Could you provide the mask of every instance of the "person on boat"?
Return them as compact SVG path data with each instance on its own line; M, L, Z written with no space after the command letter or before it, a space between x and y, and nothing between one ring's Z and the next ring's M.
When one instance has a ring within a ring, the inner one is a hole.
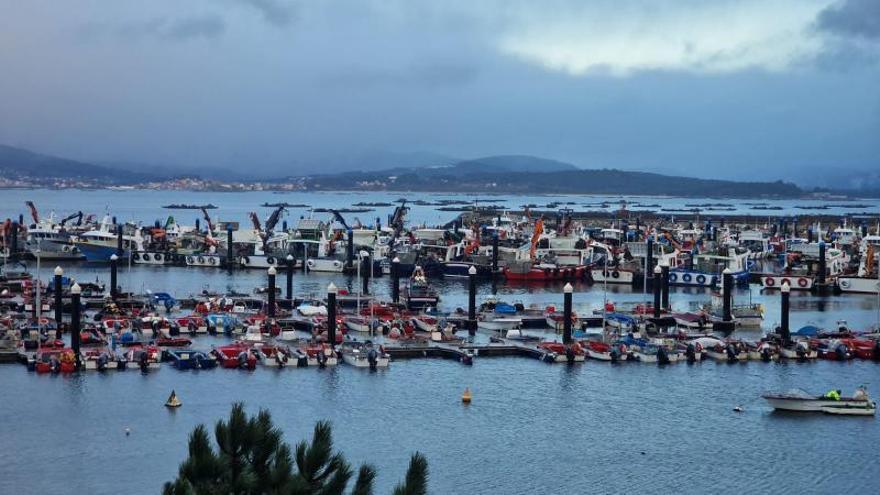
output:
M840 390L836 390L832 389L825 394L824 397L826 399L838 401L840 400L841 394Z
M866 400L868 399L868 395L866 390L864 386L859 386L856 390L853 395L853 399L858 400Z

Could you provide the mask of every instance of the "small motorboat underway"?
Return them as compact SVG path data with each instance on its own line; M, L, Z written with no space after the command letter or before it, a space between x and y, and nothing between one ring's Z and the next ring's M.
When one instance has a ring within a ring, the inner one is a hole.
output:
M822 412L830 414L849 415L875 415L876 403L870 400L864 388L860 386L851 397L840 396L836 391L820 396L813 395L801 389L794 389L784 393L768 393L761 396L776 410L802 412Z

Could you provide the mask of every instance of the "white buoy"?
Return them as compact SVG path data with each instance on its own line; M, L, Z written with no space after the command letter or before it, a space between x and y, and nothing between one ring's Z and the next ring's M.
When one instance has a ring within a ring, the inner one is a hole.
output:
M128 436L130 435L131 431L129 427L126 427L124 431L125 431L125 435Z
M743 410L742 406L738 406L740 405L733 407L733 411L738 412L743 412Z

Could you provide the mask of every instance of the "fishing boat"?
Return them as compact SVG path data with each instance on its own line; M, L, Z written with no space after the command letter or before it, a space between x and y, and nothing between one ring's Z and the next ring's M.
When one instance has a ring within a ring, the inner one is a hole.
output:
M821 412L830 414L849 415L874 415L876 410L876 403L870 400L865 389L861 387L850 397L840 396L830 397L829 394L823 395L813 395L801 389L795 389L782 393L768 393L761 395L775 410L801 412Z
M405 290L403 296L409 310L419 309L431 306L435 307L440 299L438 294L431 286L428 282L423 270L417 265Z
M248 345L240 343L235 343L217 347L212 350L212 354L218 361L221 367L229 369L243 369L252 370L256 368L257 362L257 358Z
M558 342L542 342L536 347L544 352L544 360L548 362L581 362L585 361L586 355L582 347L577 343L567 346Z
M71 373L76 370L75 359L73 350L68 348L42 348L36 353L35 358L34 370L39 374L56 373Z
M516 316L500 315L493 312L491 313L485 313L478 315L477 327L489 331L507 331L522 326L522 318Z
M103 219L98 228L78 235L73 243L85 257L88 262L97 263L104 263L109 262L111 256L118 253L118 233L114 230L118 227L113 223L108 214ZM122 254L119 258L127 258L131 253L143 251L144 238L140 236L139 232L136 228L133 233L124 232L131 226L123 226L122 243Z

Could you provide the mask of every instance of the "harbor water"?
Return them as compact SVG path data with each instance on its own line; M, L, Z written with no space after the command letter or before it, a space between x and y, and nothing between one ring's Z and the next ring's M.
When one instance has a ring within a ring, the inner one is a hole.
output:
M876 419L775 413L760 397L762 392L803 388L818 393L837 387L847 393L864 384L872 397L880 396L880 367L872 362L695 363L663 366L629 363L611 364L592 361L571 365L551 365L524 357L477 358L473 366L432 358L393 361L388 369L371 372L342 365L332 368L178 371L169 366L148 374L132 371L51 376L29 373L20 365L0 365L3 399L0 403L0 493L157 493L164 482L173 479L186 453L187 436L194 426L227 417L231 402L243 401L251 412L267 408L291 445L309 436L316 420L331 420L337 445L353 463L369 462L378 468L377 493L387 493L405 473L410 453L419 450L429 458L431 493L733 493L869 493L875 491L880 431ZM65 215L75 209L150 223L165 213L189 225L200 213L160 210L160 205L182 200L180 191L4 191L0 214L10 217L24 211L24 200L34 200L43 211ZM174 267L121 266L119 281L125 290L169 292L179 299L206 289L248 291L266 283L266 272ZM877 296L792 294L791 327L810 324L832 329L842 320L857 331L878 325ZM345 206L360 201L394 201L402 193L356 194L185 193L186 203L215 203L219 218L242 221L263 202L307 203L317 207ZM478 288L478 301L491 295L508 302L562 306L561 284L491 286L487 281ZM608 302L648 301L651 296L638 289L577 283L574 296L575 311L584 315ZM322 296L329 283L356 291L357 281L343 274L294 273L294 292ZM736 302L762 303L765 308L764 332L775 326L780 314L779 292L763 292L755 285L735 290ZM443 311L467 306L467 283L454 280L437 280ZM682 310L710 301L709 290L671 288L672 308ZM64 273L80 280L109 280L107 266L63 263ZM456 214L415 207L409 219L414 222L445 223ZM507 204L544 203L561 198L507 196ZM371 291L381 298L389 295L389 279L385 277L372 280ZM651 198L645 202L674 205L705 202L699 199ZM169 411L162 405L173 388L184 405ZM382 208L359 216L364 222L391 212ZM473 392L473 403L464 406L459 399L466 386ZM197 337L195 346L204 348L223 338ZM42 280L47 280L55 264L40 266ZM786 201L784 215L807 200ZM596 198L567 198L580 204ZM309 212L291 211L290 219Z

